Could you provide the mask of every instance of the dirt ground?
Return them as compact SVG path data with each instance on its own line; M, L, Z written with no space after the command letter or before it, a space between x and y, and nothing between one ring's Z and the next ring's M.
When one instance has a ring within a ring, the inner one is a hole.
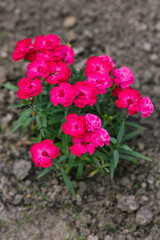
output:
M143 95L151 98L155 106L155 110L151 117L146 119L134 119L147 127L147 131L132 141L129 145L154 160L150 163L140 160L137 166L124 161L117 169L114 181L110 180L109 176L102 177L98 176L91 178L84 177L83 181L77 182L73 181L77 194L77 201L74 200L61 180L56 178L52 173L40 179L35 178L41 170L33 166L29 152L28 133L21 139L19 132L10 135L9 133L14 121L18 118L18 110L7 110L8 106L18 102L16 94L1 87L0 100L0 209L0 240L74 240L78 239L95 240L160 240L160 234L160 119L160 16L159 12L160 6L160 0L134 0L130 1L122 0L111 1L107 0L44 0L6 0L0 2L0 87L5 82L16 83L19 78L24 76L26 69L25 63L21 62L16 63L11 60L11 55L18 40L29 37L35 37L36 35L54 33L62 39L62 44L72 39L72 46L79 55L75 67L83 66L87 58L94 55L107 54L113 58L117 66L125 65L131 68L135 76L134 87L141 91Z

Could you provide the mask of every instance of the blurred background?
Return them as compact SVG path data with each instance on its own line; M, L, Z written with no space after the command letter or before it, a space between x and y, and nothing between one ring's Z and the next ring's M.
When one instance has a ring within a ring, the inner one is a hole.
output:
M28 0L24 1L18 0L0 0L0 117L0 165L1 169L0 188L0 225L1 239L54 240L76 239L99 240L132 240L136 239L159 240L160 236L160 139L160 34L160 0L118 0L114 1L104 0ZM152 158L154 162L148 164L141 160L138 166L134 166L124 163L123 169L119 169L113 183L108 176L104 178L98 177L81 181L78 186L74 183L79 195L79 200L75 202L65 188L54 176L50 175L40 180L34 180L38 170L32 166L27 144L28 138L27 133L23 139L19 137L19 132L9 135L10 130L18 116L18 110L7 110L8 106L17 102L15 93L2 88L2 84L8 82L16 84L18 79L23 77L26 72L26 63L20 61L16 63L12 61L11 55L18 40L43 34L53 33L61 38L61 43L65 44L70 40L75 51L79 55L75 63L76 68L82 67L90 56L105 54L111 56L118 68L125 65L133 71L135 78L134 88L140 91L142 95L150 97L155 107L155 111L149 119L139 119L140 123L147 127L146 133L136 139L132 144L136 149ZM39 192L52 201L47 201L44 197L37 195ZM132 211L132 205L137 206L136 210Z

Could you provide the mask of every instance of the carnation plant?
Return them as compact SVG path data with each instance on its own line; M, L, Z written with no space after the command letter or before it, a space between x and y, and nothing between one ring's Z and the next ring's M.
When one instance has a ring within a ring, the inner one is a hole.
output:
M9 84L5 84L6 87L17 91L17 95L22 103L9 107L22 109L20 116L11 132L15 132L20 127L22 136L29 125L32 133L31 140L35 142L30 151L33 162L37 167L41 167L42 171L38 176L38 178L46 174L51 171L55 171L58 176L62 176L70 192L75 196L75 191L68 175L72 171L76 172L76 179L81 179L86 166L90 166L90 177L98 173L102 175L109 172L112 179L116 168L120 164L120 160L123 159L136 163L138 158L151 161L150 158L132 150L126 143L129 139L135 136L145 129L131 119L133 115L141 113L143 118L147 117L152 113L154 108L152 102L148 97L144 97L136 90L131 87L134 82L134 78L133 74L129 68L124 66L118 69L111 57L106 55L90 57L87 61L84 69L76 70L73 66L75 54L70 44L66 45L61 45L60 40L56 35L50 34L46 35L37 36L33 43L31 38L25 39L18 41L12 56L13 60L16 61L23 59L28 62L26 74L18 83L18 88Z

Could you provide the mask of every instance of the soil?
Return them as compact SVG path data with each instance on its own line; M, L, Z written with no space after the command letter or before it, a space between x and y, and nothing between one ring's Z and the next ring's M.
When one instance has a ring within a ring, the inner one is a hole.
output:
M152 158L152 163L140 160L137 166L124 161L120 163L112 182L108 176L102 177L98 175L92 178L85 177L79 182L73 181L77 194L77 201L71 196L61 179L57 179L53 173L36 180L36 177L41 170L30 164L32 161L29 153L29 149L31 144L28 140L28 132L22 139L18 131L11 135L10 130L20 111L6 109L11 105L18 102L15 93L1 87L0 102L0 175L0 240L63 240L67 239L106 240L160 240L160 129L160 47L160 0L134 0L130 1L120 0L115 1L103 0L56 0L29 0L25 1L17 0L0 1L0 48L0 86L5 82L16 83L17 79L24 76L26 69L26 64L22 62L15 63L10 59L17 40L29 37L33 38L37 35L53 33L59 36L64 44L70 39L79 57L76 61L76 68L81 67L89 56L107 54L113 58L117 66L125 65L131 68L135 76L134 87L141 91L143 95L151 98L155 106L155 110L151 117L145 119L132 117L133 121L137 121L147 127L146 131L130 143L131 147ZM20 168L16 172L17 161L25 168Z

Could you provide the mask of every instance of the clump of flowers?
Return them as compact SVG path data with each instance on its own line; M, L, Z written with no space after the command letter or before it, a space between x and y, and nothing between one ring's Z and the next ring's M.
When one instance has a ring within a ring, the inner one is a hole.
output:
M41 176L52 170L54 170L63 177L71 193L75 195L75 192L67 174L72 169L77 169L76 179L82 178L83 170L89 164L92 170L90 174L91 177L99 171L103 176L105 172L110 172L111 177L113 177L115 169L119 163L119 159L126 159L135 163L137 162L137 158L142 158L151 162L151 159L141 154L134 151L126 145L126 140L134 136L145 129L139 126L139 131L132 130L139 125L131 121L129 116L137 114L141 112L143 118L150 116L154 109L152 102L148 97L144 97L136 90L131 87L135 80L132 72L128 67L124 66L118 69L111 57L106 55L90 57L87 61L85 68L79 71L75 70L73 66L75 54L70 45L61 45L59 37L53 34L37 36L34 41L30 38L18 41L12 56L13 60L16 61L23 59L28 62L26 74L18 83L17 94L18 98L22 100L21 104L13 107L22 107L23 109L20 117L17 121L13 131L21 127L22 134L29 125L32 124L32 139L35 143L30 150L33 161L36 166L46 168L40 175Z

